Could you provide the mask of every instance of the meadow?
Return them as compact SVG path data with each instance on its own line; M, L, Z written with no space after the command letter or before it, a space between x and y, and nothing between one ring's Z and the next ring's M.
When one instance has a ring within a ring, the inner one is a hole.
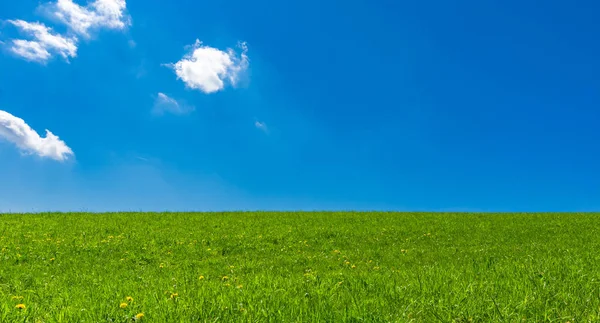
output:
M600 214L582 213L546 214L524 214L293 212L238 212L234 213L60 213L0 215L0 322L381 322L600 322Z

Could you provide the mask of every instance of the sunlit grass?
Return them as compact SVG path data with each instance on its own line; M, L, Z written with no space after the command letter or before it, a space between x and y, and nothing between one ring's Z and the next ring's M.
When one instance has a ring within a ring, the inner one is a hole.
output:
M195 321L346 322L600 322L600 216L596 214L437 214L415 213L214 213L10 214L0 215L0 322L191 322Z

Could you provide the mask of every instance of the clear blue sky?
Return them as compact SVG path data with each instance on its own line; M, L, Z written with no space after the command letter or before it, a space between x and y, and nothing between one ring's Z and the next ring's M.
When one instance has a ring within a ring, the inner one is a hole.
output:
M0 110L5 111L4 128L0 120L0 211L91 210L185 210L334 209L510 211L600 211L600 1L356 1L195 1L129 0L122 12L100 5L124 0L106 0L69 7L70 0L53 1L0 1ZM43 150L50 142L14 131L17 117L43 138L47 129L60 138L51 142L72 151ZM88 20L71 19L73 11L85 14Z

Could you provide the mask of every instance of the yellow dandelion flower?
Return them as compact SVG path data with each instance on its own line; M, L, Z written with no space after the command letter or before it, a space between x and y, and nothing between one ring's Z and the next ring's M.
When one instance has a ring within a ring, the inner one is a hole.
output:
M126 303L121 303L120 305L121 306L119 307L123 309L127 307L129 305Z
M203 280L205 278L202 274L200 277L199 275L199 280Z
M26 309L26 308L25 304L18 304L14 307L21 310Z
M349 261L345 261L345 262L343 263L347 265L351 263Z
M134 297L128 296L126 298L127 303L128 302L133 302L134 299L132 298Z
M351 268L354 269L357 267L354 265L352 265Z
M162 262L159 266L159 268L164 268L164 264Z
M171 299L177 298L178 297L178 293L172 293L170 296Z
M236 287L239 289L243 288L243 284L242 286L241 284Z
M138 313L135 317L136 320L139 320L143 318L144 317L144 313Z
M223 275L222 280L226 280L230 278L228 276L224 276Z
M54 261L56 259L54 257L50 259L50 261Z
M333 251L334 253L339 254L340 252L340 251L336 249L336 250Z

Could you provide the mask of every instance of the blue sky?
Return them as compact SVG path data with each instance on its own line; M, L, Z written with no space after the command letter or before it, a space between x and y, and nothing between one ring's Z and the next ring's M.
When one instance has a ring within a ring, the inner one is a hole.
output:
M0 211L231 210L274 210L319 209L469 211L600 211L600 26L598 1L435 1L218 1L98 0L94 2L21 0L0 2L0 138ZM59 138L44 139L46 129Z

